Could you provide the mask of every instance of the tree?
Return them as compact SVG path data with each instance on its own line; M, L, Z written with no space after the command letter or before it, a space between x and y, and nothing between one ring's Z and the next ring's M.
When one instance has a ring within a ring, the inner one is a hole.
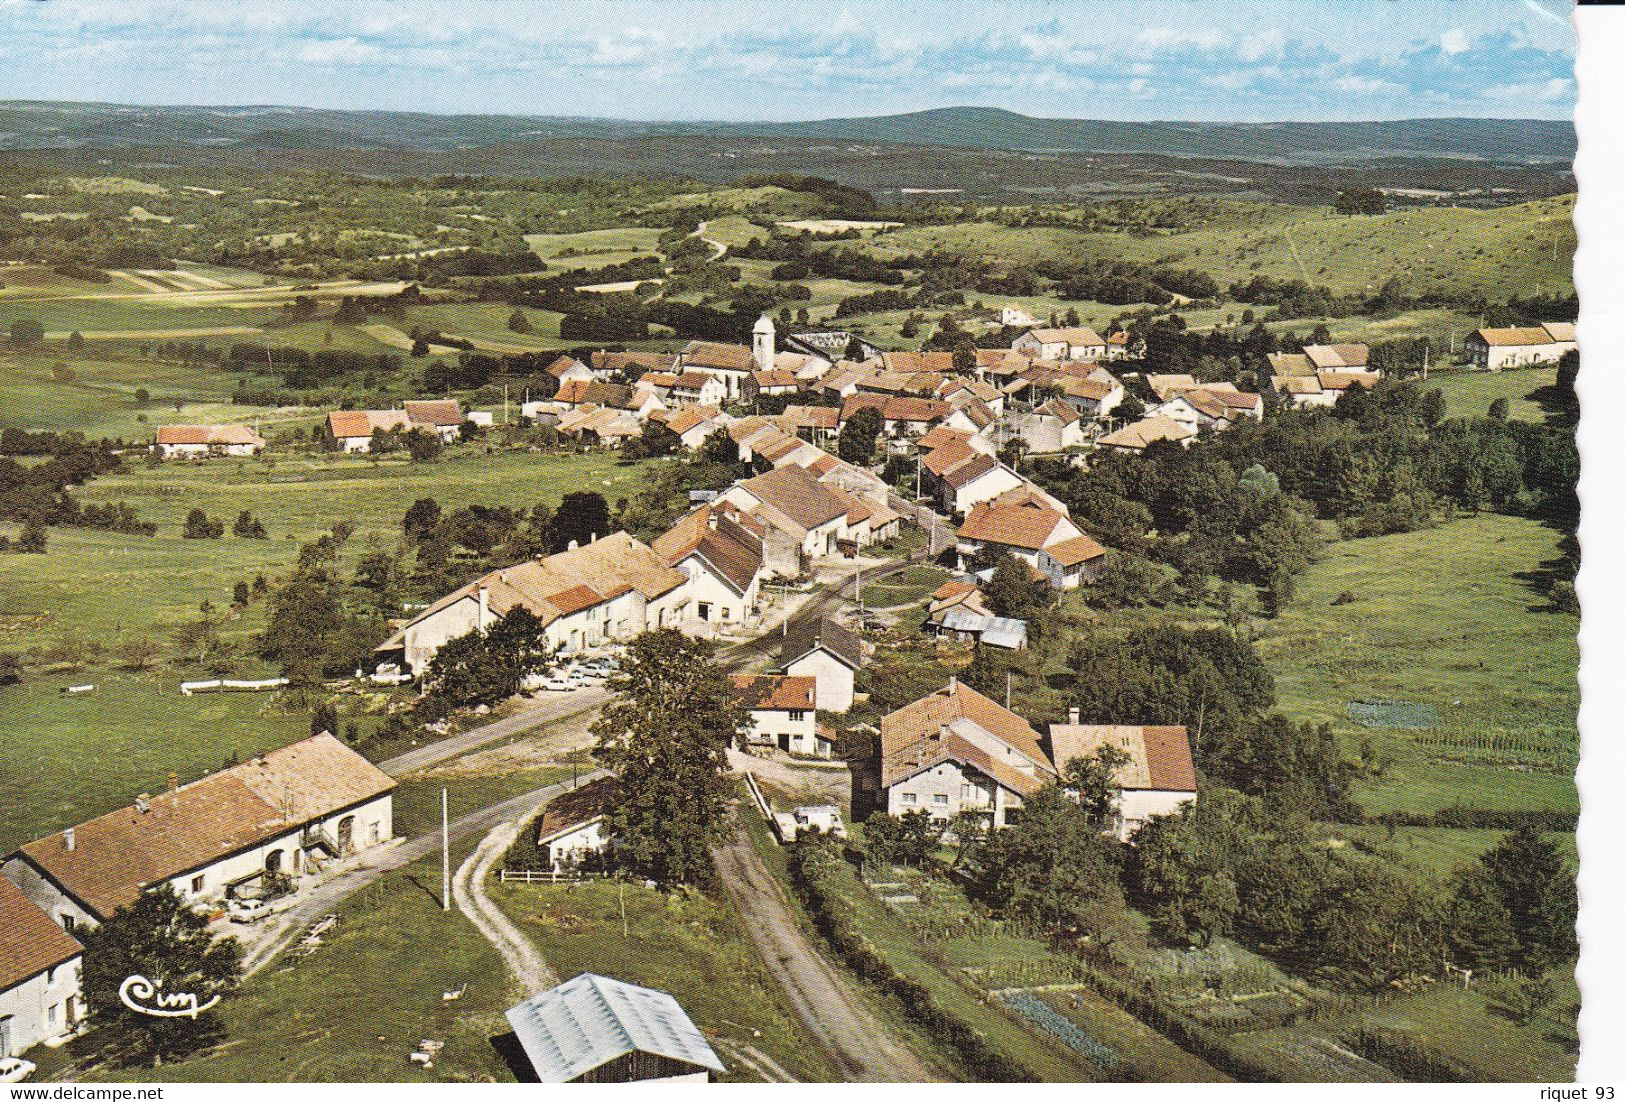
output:
M209 539L222 537L224 530L223 522L211 520L202 508L194 508L189 511L182 528L182 537L189 539Z
M709 847L723 836L730 792L726 748L749 725L708 642L685 637L673 628L646 633L632 641L610 686L616 694L594 725L596 758L619 777L623 799L608 818L620 858L636 871L663 884L709 884L715 876Z
M337 710L332 701L321 701L313 711L310 726L310 734L315 735L324 733L331 734L337 734L340 725Z
M475 630L441 645L430 664L427 680L430 692L447 707L456 708L495 704L519 692L528 678L546 672L552 665L552 650L546 638L545 625L525 607L515 607L482 634Z
M1122 904L1117 878L1118 844L1092 824L1087 813L1057 787L1047 786L1026 799L1019 822L994 832L980 847L975 858L974 887L978 896L994 909L1027 920L1051 932L1076 936L1100 931L1112 926Z
M1491 402L1488 408L1488 418L1494 421L1506 422L1508 418L1509 408L1508 398L1498 397Z
M1445 932L1450 961L1458 966L1480 971L1503 970L1516 960L1520 948L1513 929L1511 916L1501 898L1498 883L1481 862L1459 870L1454 880L1454 890L1445 907Z
M143 671L153 664L162 652L162 646L149 636L137 633L131 633L118 643L114 651L124 669L134 671Z
M863 407L853 413L841 428L837 441L837 452L840 459L864 467L873 460L877 441L884 428L884 418L880 411L872 407Z
M9 333L11 344L20 347L30 347L43 341L45 332L40 322L33 318L18 318L11 322Z
M1107 743L1098 747L1090 754L1074 758L1065 764L1063 774L1065 786L1073 794L1091 822L1098 827L1110 827L1116 817L1122 786L1117 776L1121 769L1132 761L1132 757L1121 747Z
M864 822L865 855L879 863L920 866L939 844L943 831L943 824L927 811L921 809L908 812L899 817L879 812L871 814Z
M18 683L22 680L23 668L21 660L16 654L8 652L0 652L0 686L4 686Z
M251 539L268 539L264 525L248 510L243 510L239 514L233 525L232 532L235 537Z
M149 391L144 388L138 388L134 393L133 397L135 402L139 406L144 406L151 401L151 396Z
M1578 910L1575 880L1556 847L1543 839L1529 826L1513 830L1480 860L1510 918L1512 931L1519 947L1520 963L1542 972L1570 959L1579 951L1575 926Z
M82 987L88 1008L110 1050L127 1055L131 1062L150 1062L153 1066L194 1053L225 1035L218 1011L210 1008L194 1016L157 1017L130 1010L118 995L130 977L143 977L157 993L194 995L201 1007L235 991L241 979L240 951L235 938L215 938L206 914L191 908L167 882L139 894L133 902L118 909L100 926L80 936L85 948Z
M511 331L522 334L528 334L533 331L529 320L521 309L516 308L509 317L507 324Z
M663 423L651 419L644 423L640 436L629 439L622 445L622 453L629 458L653 458L671 455L680 450L682 446L681 438Z
M415 430L404 433L404 441L410 457L415 462L423 462L430 461L438 457L443 449L443 444L438 434L431 431Z
M563 552L572 543L582 546L610 533L611 527L608 504L602 495L593 491L578 491L565 494L557 509L549 519L546 534L549 550L554 553Z
M48 539L46 526L34 518L26 521L15 545L18 553L42 554L46 552Z
M1334 204L1336 211L1341 214L1350 215L1356 214L1375 215L1384 213L1386 206L1386 198L1380 190L1368 188L1350 188L1339 193Z
M1123 397L1113 411L1116 418L1129 422L1135 422L1145 418L1146 410L1143 402L1133 394L1125 392Z
M239 608L246 608L250 602L251 598L249 584L245 581L239 581L234 584L232 604Z
M1046 610L1052 602L1053 592L1045 581L1035 576L1027 564L1006 552L1001 552L996 561L992 575L984 587L984 594L990 608L995 615L1027 620L1032 621Z
M439 523L442 515L441 507L434 498L421 498L414 501L404 515L402 522L403 533L411 540L420 542L432 532Z

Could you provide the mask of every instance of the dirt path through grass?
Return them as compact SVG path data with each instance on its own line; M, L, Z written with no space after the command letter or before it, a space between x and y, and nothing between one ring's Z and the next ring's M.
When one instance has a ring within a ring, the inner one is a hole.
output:
M798 925L789 903L743 831L738 829L731 840L713 850L721 880L767 968L783 990L794 1014L835 1060L846 1081L923 1083L941 1081L940 1074L916 1054L893 1039L881 1022L859 1003L844 979L816 949Z
M527 828L537 808L532 808L532 812L493 828L457 870L452 880L452 898L458 908L491 943L501 956L520 989L521 996L526 998L557 985L560 981L548 962L530 941L491 900L485 891L485 881L517 837L519 830Z

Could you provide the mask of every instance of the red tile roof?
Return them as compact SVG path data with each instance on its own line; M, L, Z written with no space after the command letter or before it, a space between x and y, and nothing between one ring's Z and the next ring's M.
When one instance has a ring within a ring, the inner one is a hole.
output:
M1062 771L1069 762L1109 743L1128 753L1130 760L1120 768L1114 779L1124 789L1197 792L1197 781L1186 729L1182 726L1148 726L1052 724L1050 731L1050 741L1054 761Z
M73 959L82 953L82 947L52 917L29 900L17 885L0 876L0 994L46 970Z
M737 674L729 677L737 701L742 708L752 711L813 711L816 706L816 678L807 676L763 675Z

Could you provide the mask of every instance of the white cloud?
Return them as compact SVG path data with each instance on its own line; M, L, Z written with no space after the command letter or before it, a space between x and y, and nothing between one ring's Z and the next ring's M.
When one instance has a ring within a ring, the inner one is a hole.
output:
M298 59L313 64L354 64L370 62L378 59L382 55L377 47L352 37L304 43L298 51Z
M1260 61L1267 57L1280 57L1285 45L1285 37L1280 30L1273 28L1268 29L1243 37L1237 48L1237 55L1242 61L1253 62Z
M1350 74L1336 79L1332 84L1339 90L1350 93L1360 95L1392 94L1403 90L1400 85L1383 80Z
M1471 46L1471 38L1463 27L1456 27L1446 31L1440 36L1439 43L1441 50L1448 55L1455 55L1465 51Z
M1523 102L1535 101L1544 102L1563 102L1574 95L1574 81L1567 78L1552 78L1542 82L1521 83L1493 86L1483 92L1485 98L1500 101Z
M1230 40L1223 31L1215 29L1194 30L1181 28L1162 27L1144 29L1135 36L1135 42L1149 50L1163 50L1193 47L1206 50L1212 50L1224 46Z

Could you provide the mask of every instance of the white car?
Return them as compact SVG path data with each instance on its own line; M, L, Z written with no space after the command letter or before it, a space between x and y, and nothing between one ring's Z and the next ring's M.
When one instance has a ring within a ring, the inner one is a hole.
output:
M271 908L264 900L243 898L227 900L227 913L230 921L246 924L257 922L271 915Z
M0 1058L0 1083L16 1083L25 1081L36 1069L36 1063L17 1057Z

